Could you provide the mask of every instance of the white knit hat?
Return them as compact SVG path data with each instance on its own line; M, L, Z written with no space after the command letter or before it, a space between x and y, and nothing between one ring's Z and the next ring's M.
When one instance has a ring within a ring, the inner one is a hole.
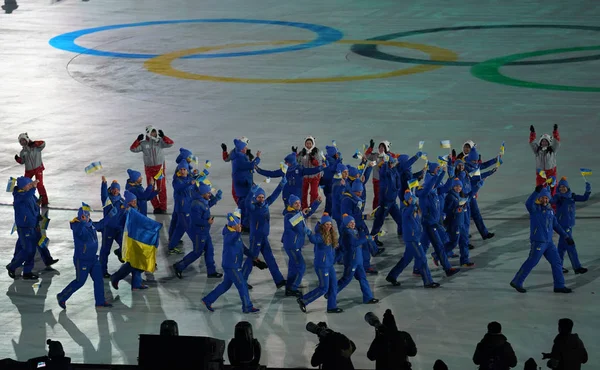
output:
M154 137L151 135L152 131L158 131L152 125L148 125L147 127L146 125L146 135L150 138L155 141L159 141L161 139L157 136L158 137Z
M314 138L315 137L309 136L307 136L304 141L304 142L305 144L308 139L309 140L311 140L313 144L313 148L317 147L316 146L316 142ZM308 151L308 148L306 148L306 144L305 145L305 147Z
M386 150L386 152L389 152L391 144L389 141L385 140L379 143L379 145L382 145L383 144Z
M466 145L470 145L468 146L472 149L475 145L475 144L472 140L468 140L463 144L463 148Z
M18 137L18 142L21 143L19 142L23 139L25 139L28 143L30 140L27 133L21 133Z

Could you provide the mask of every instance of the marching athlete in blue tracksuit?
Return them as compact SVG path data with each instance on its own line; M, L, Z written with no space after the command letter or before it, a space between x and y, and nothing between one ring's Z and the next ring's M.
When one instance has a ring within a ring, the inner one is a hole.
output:
M286 284L286 296L292 296L301 297L302 293L298 289L306 269L305 261L302 254L302 250L305 240L305 233L306 229L305 219L311 216L318 208L322 200L319 196L309 209L301 210L301 199L295 195L291 194L288 200L288 205L284 211L284 231L282 237L283 246L285 251L289 258L288 267L288 274Z
M342 222L341 202L343 195L346 191L346 189L349 184L348 175L349 177L349 172L347 166L341 163L339 163L336 168L337 172L332 182L332 186L330 198L331 198L331 213L332 217L336 222L339 233L343 229Z
M562 270L562 264L557 249L552 240L553 230L557 232L560 236L565 238L565 242L569 245L574 245L574 241L563 229L559 224L550 205L550 201L551 195L547 188L543 188L540 184L526 201L526 207L530 215L530 234L531 248L529 256L511 282L510 285L520 293L525 293L526 291L523 287L523 283L531 271L539 262L543 255L551 265L554 283L554 293L572 293L571 289L565 287L565 282Z
M350 215L355 219L356 229L361 237L365 235L369 235L369 229L364 221L364 217L362 212L364 208L364 203L361 197L364 192L364 185L358 178L358 181L354 181L351 186L350 191L343 193L342 197L341 208L341 213ZM380 254L385 248L378 249L373 240L369 238L364 253L360 253L363 258L363 265L366 272L370 274L376 274L379 272L370 265L370 260L371 254L376 255ZM348 249L344 249L345 254Z
M363 297L363 303L372 304L376 303L380 300L374 298L368 282L363 264L363 247L371 237L370 235L361 234L356 228L356 223L354 217L346 214L342 217L344 226L341 238L341 246L345 249L344 256L344 272L342 277L337 281L337 293L341 292L350 282L354 278L359 281Z
M445 174L444 170L439 171L439 165L436 163L429 163L429 171L426 176L425 182L422 187L419 187L416 192L422 211L422 216L423 232L422 241L423 246L428 246L429 242L433 245L435 252L445 271L447 276L452 276L461 270L452 267L447 258L446 252L440 234L443 229L441 222L441 206L438 191L438 187L442 180Z
M423 153L419 151L415 156L411 157L405 154L400 155L398 158L398 164L396 168L399 174L399 178L400 184L398 191L398 196L401 201L400 204L400 210L402 211L405 204L403 200L406 192L409 188L408 185L409 181L415 178L418 179L422 179L424 175L424 170L419 171L415 173L412 172L412 165L421 157ZM399 224L397 230L398 235L402 235L402 226L403 225Z
M467 190L463 187L463 183L459 178L455 178L452 182L452 187L445 197L444 210L446 217L444 221L449 239L445 246L447 251L450 252L458 244L460 252L460 264L464 267L473 267L474 263L470 261L469 254L469 226L470 222L468 206L471 197L476 194L480 186L478 182L474 187L468 186Z
M258 168L257 167L256 172L264 176L273 178L286 177L287 182L282 191L282 199L285 205L287 205L291 195L301 197L303 180L304 176L314 175L319 173L322 171L322 167L306 168L298 164L296 153L289 153L284 160L288 168L285 174L282 169L280 169L273 171L269 171Z
M119 281L123 279L128 275L131 274L131 286L132 290L144 290L149 288L148 286L143 284L142 274L143 270L138 269L131 266L130 262L124 262L120 267L110 278L112 287L117 290ZM124 196L124 204L116 216L111 219L111 222L123 233L125 229L128 213L132 211L137 212L137 199L134 194L128 191L125 191Z
M327 294L327 313L340 313L344 311L337 307L337 280L334 265L335 254L334 250L339 248L338 237L333 226L332 218L325 212L315 227L314 235L308 228L306 231L310 241L314 244L314 265L319 281L319 286L297 300L301 310L306 313L306 306L322 296Z
M111 248L114 240L120 247L114 252L121 262L122 241L123 237L122 228L120 228L117 221L119 212L124 208L124 201L120 194L120 186L115 179L108 188L106 179L103 175L101 186L101 201L103 205L104 227L102 230L102 240L99 258L104 278L111 278L107 266Z
M183 254L183 251L177 246L185 232L192 241L193 237L190 233L191 218L190 217L192 198L192 193L196 185L196 181L189 174L189 167L187 161L182 161L177 165L176 174L172 184L174 191L174 208L171 222L176 224L168 244L169 254Z
M193 175L193 170L198 173L197 169L193 169L191 165L193 153L185 148L180 148L180 152L178 156L175 161L177 166L181 164L187 164L187 169L188 177L195 179ZM171 216L171 220L169 226L168 232L169 242L172 238L172 236L176 229L178 216L178 212L173 212ZM173 175L172 181L174 184L177 179L178 181L179 175L177 168ZM176 242L182 243L181 239Z
M477 193L474 193L470 201L470 210L471 216L483 240L494 238L495 234L488 231L485 225L478 206L477 199ZM494 158L486 162L480 163L480 156L475 146L473 147L465 159L465 167L468 171L472 172L478 169L483 170L497 163L498 158ZM482 173L482 180L496 172L497 168L493 168L484 175Z
M82 207L79 208L77 217L70 221L70 227L73 233L74 243L74 255L73 260L76 271L76 278L62 291L56 296L59 305L62 309L66 309L66 301L78 290L84 285L89 275L91 276L94 284L94 294L96 307L112 307L112 304L106 302L104 288L102 269L97 255L98 249L98 243L97 232L102 229L104 221L92 222L90 215L90 207L86 204L82 202Z
M286 282L279 269L271 248L268 238L270 233L270 213L269 208L279 196L287 181L286 177L283 177L280 183L269 197L265 198L266 195L263 189L255 185L251 189L253 196L248 196L246 202L246 208L249 212L250 228L250 254L251 258L247 258L242 269L244 277L247 281L254 264L261 252L277 288L285 287Z
M431 275L428 265L425 251L420 241L422 234L422 226L419 207L416 202L417 197L408 190L404 194L404 205L402 213L403 220L402 225L403 230L402 234L406 247L405 253L401 259L387 275L386 280L394 286L401 286L397 278L413 259L415 260L415 268L419 273L423 280L424 288L436 288L441 285L433 281Z
M559 224L565 231L569 238L572 238L573 227L575 226L576 202L584 202L588 200L591 193L591 184L586 181L586 187L584 195L578 195L571 192L567 179L564 177L558 182L558 192L556 192L551 201L551 204L556 206L556 217ZM579 260L575 244L569 245L564 237L560 237L558 245L558 252L560 257L563 262L563 272L566 273L569 271L564 268L564 254L567 252L575 273L580 274L586 273L588 270L582 266Z
M334 176L341 171L338 170L339 165L342 164L342 159L340 154L335 146L326 146L325 161L326 165L323 169L323 175L321 178L320 182L323 187L323 191L326 198L325 210L323 211L333 215L332 211L333 203L333 199L332 194L334 182Z
M399 185L400 180L396 169L397 161L394 157L386 156L384 158L384 164L381 166L379 176L379 187L380 191L379 200L379 207L375 214L375 219L371 231L371 235L375 237L380 232L386 218L389 213L400 228L402 224L402 215L399 207L396 201L398 194Z
M232 285L236 286L242 302L242 309L244 313L250 313L259 312L259 309L254 308L250 298L246 280L244 278L242 271L242 267L244 254L249 254L248 250L244 244L241 237L241 220L229 212L227 216L227 224L223 229L223 243L222 266L224 270L224 279L215 289L202 299L202 301L209 311L214 312L212 305L219 297L230 289Z
M38 200L35 194L36 188L38 181L32 181L30 178L22 176L17 179L16 185L13 191L13 204L15 219L19 240L13 259L6 267L9 277L15 279L15 270L23 265L23 279L30 279L34 280L39 278L37 274L32 273L36 248L40 239L40 234L36 230L40 216L39 211Z
M251 188L253 184L253 175L255 167L259 165L260 159L261 151L258 151L255 158L251 161L246 154L247 152L247 143L238 139L234 139L235 150L233 150L230 156L230 160L232 164L232 176L235 193L238 198L237 206L241 211L242 223L243 229L247 230L249 226L248 211L245 209L246 205L246 198L249 194Z
M207 274L209 278L221 278L223 275L216 270L214 259L214 248L210 232L214 219L211 215L210 210L216 203L222 199L222 191L220 190L213 196L211 193L211 187L201 182L199 186L194 188L192 192L192 201L190 211L190 227L188 231L193 243L193 250L187 254L184 258L173 265L175 275L182 280L182 272L191 264L199 258L204 252L204 257L207 270Z
M140 172L133 170L129 169L127 170L129 177L128 181L126 185L126 190L132 193L136 196L137 200L138 211L145 216L147 216L147 203L154 198L159 194L159 190L155 188L155 182L153 178L150 186L149 184L145 190L142 184L142 176Z

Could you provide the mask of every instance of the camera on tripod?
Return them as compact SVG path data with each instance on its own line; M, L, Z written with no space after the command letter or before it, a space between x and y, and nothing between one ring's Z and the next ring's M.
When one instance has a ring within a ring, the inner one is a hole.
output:
M312 322L308 322L306 326L306 330L312 333L317 335L320 338L324 338L328 336L329 334L333 333L333 331L327 327L326 323L322 322L316 324Z

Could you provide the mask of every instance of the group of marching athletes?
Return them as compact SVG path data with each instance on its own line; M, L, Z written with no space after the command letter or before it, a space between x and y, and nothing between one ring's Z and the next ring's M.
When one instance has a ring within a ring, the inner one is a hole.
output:
M184 254L179 245L184 234L189 236L193 245L192 250L172 266L175 275L181 279L186 268L204 254L208 278L224 279L214 290L201 300L211 312L213 303L234 284L240 294L243 312L258 312L250 300L248 278L254 266L270 271L276 288L285 288L285 295L295 297L302 311L306 313L306 306L323 295L327 300L327 313L338 313L337 296L354 278L359 281L364 304L378 303L365 276L378 273L371 264L371 259L384 253L381 228L387 216L391 215L405 244L404 255L385 278L392 286L399 286L398 276L414 260L413 274L421 277L425 288L438 288L440 284L433 281L426 256L429 245L433 246L432 258L436 267L441 265L447 277L461 271L450 264L450 259L459 257L461 267L469 268L475 266L469 256L470 243L469 226L472 218L484 241L495 236L486 229L477 204L477 196L486 179L497 171L502 163L503 151L490 161L482 161L478 147L471 141L464 142L461 154L451 150L449 155L430 163L420 149L414 156L390 152L390 142L382 141L375 150L374 141L352 157L358 160L356 167L345 163L334 142L322 152L317 148L314 137L307 137L301 150L294 146L277 170L260 169L261 151L251 154L246 137L233 139L234 149L229 152L223 143L223 160L232 165L232 194L239 209L226 215L227 224L223 227L222 274L215 267L211 230L214 220L210 210L222 197L222 190L215 191L208 180L209 171L193 167L198 162L191 152L181 147L172 181L174 206L169 231L168 254ZM113 287L118 290L118 282L131 273L132 290L146 289L142 279L142 271L123 259L121 248L128 212L138 212L146 218L149 200L156 214L166 213L165 164L163 150L172 146L174 142L161 131L149 125L131 146L131 152L143 152L148 187L143 187L143 174L130 168L124 198L117 180L109 184L102 176L101 193L103 219L95 223L90 219L90 207L83 203L76 216L70 223L74 238L76 277L57 297L58 304L65 309L68 298L83 285L89 274L94 281L95 300L98 307L112 306L104 298L103 278L110 279ZM561 142L556 124L552 136L544 135L536 143L535 130L531 127L530 143L536 156L538 171L547 173L525 204L531 219L531 254L509 285L524 293L523 282L543 254L552 266L555 292L567 293L572 291L564 285L563 254L568 253L576 274L588 272L579 261L572 236L575 219L575 202L587 201L592 187L588 182L583 196L572 193L566 178L556 181L556 152ZM38 246L43 227L39 226L40 206L48 206L48 197L41 183L43 167L41 157L44 141L31 141L26 133L18 136L23 149L14 159L26 165L26 175L18 178L13 191L16 228L19 236L13 260L6 267L10 277L15 278L15 269L23 267L23 279L38 279L32 271L36 248L48 266L56 262L46 248ZM287 277L280 272L269 242L270 226L270 208L281 195L283 202L283 248L289 258ZM303 251L306 238L314 245L314 266L319 282L319 286L304 295L300 285L306 269ZM282 180L269 196L254 180L253 173ZM122 264L117 273L108 274L108 259L114 240L120 247L114 251ZM372 174L374 191L373 212L365 215L366 186ZM324 211L312 230L306 223L324 201L320 189L325 199ZM426 159L423 169L413 173L412 166L421 158ZM344 265L343 276L338 280L334 266L337 262ZM560 235L558 249L552 242L553 230ZM249 246L242 239L242 232L249 232ZM374 219L370 229L366 219ZM36 187L40 193L40 200L35 195ZM97 232L103 233L100 243ZM459 256L453 252L458 245Z

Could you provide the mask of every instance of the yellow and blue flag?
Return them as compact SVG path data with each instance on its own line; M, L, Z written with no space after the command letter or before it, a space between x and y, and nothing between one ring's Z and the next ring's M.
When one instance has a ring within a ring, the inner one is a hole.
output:
M46 214L42 215L42 218L39 223L39 226L41 230L47 230L50 220L47 216L47 212Z
M426 161L428 161L428 158L427 153L424 152L422 153L420 158Z
M304 216L302 212L299 212L289 220L293 227L297 225L304 220Z
M162 166L158 173L154 176L154 179L158 181L158 180L162 180L164 177L164 173L163 168Z
M419 151L423 149L425 141L419 141L418 148Z
M412 189L419 186L419 180L416 178L414 178L408 181L408 185L409 189Z
M547 177L547 176L544 170L538 169L538 175L543 178L546 179Z
M212 164L210 161L211 160L206 160L205 163L205 165L204 165L206 169L211 168Z
M332 140L332 146L337 147L337 145L336 140Z
M14 189L16 185L17 179L12 177L10 177L8 183L7 182L6 192L13 192Z
M241 220L242 216L242 212L241 209L237 208L236 208L233 213L234 216Z
M159 234L162 227L162 224L143 215L133 208L128 211L123 237L123 253L122 251L123 260L130 263L132 267L145 271L154 272L156 265L156 253L159 241Z
M47 247L49 243L49 238L47 236L43 235L42 236L38 242L38 246L41 248L47 248Z
M286 174L288 169L288 165L284 164L286 163L280 162L280 168L284 175L285 174Z
M193 155L188 158L190 158L190 162L194 162L193 163L197 164L199 163L199 159L195 156Z
M375 210L374 208L370 214L371 217L374 217L376 213L380 207L379 206L375 208Z
M90 174L97 171L103 168L101 162L92 162L91 164L86 167L85 166L85 170L86 174Z
M82 211L90 212L92 211L91 207L87 204L82 202L82 206L80 207L84 210ZM110 202L110 199L107 200ZM111 202L110 204L112 204Z
M479 168L477 168L477 169L469 174L471 178L472 177L479 177L481 176L481 172Z
M103 206L103 208L105 208L109 206L112 206L112 202L111 202L110 198L107 198ZM83 209L84 207L84 211L88 211L90 210L86 210L84 206ZM89 206L88 207L89 209Z
M582 176L591 176L592 174L592 170L590 169L584 168L580 168L580 173L581 171Z
M361 152L357 149L354 154L353 157L353 158L357 159L362 160L363 156Z
M438 164L443 165L441 166L448 164L449 160L448 162L448 157L446 156L438 156Z
M451 148L451 144L450 140L444 140L440 141L440 147L443 148L449 149Z
M320 151L320 155L323 161L326 161L326 157L323 152L324 151Z
M11 229L11 236L16 230L17 232L17 228L16 223L14 223Z
M505 153L505 142L503 141L501 145L499 155L504 155Z

